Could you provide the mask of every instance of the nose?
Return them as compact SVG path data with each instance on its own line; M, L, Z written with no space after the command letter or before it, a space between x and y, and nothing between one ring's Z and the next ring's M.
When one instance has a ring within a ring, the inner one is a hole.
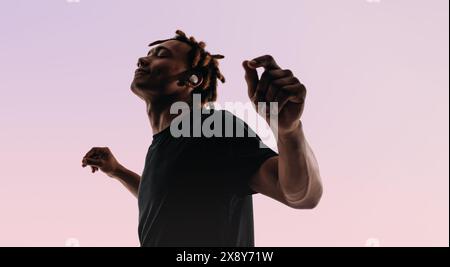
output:
M149 64L148 59L146 57L142 57L138 59L138 63L137 64L138 68L144 68L148 66Z

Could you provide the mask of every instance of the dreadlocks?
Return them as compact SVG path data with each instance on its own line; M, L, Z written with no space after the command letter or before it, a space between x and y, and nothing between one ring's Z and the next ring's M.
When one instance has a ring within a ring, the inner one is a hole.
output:
M225 79L218 68L219 64L218 59L224 59L223 55L216 54L212 55L207 51L205 50L206 44L204 41L197 42L193 36L189 37L181 30L177 30L174 38L152 42L149 46L153 46L171 40L177 40L185 43L191 46L192 48L189 53L188 58L191 65L191 71L196 74L201 75L203 82L192 92L194 93L201 94L202 103L209 102L214 102L217 98L217 79L224 83Z

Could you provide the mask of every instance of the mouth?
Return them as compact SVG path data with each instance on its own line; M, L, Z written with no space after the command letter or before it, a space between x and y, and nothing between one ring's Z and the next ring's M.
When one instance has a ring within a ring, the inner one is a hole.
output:
M139 74L142 75L146 75L150 74L150 71L142 68L138 68L137 70L136 68L135 75Z

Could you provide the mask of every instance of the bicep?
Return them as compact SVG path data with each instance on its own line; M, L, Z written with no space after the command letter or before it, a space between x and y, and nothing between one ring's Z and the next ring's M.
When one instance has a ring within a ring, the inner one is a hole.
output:
M275 156L271 157L263 162L256 173L251 177L250 183L250 187L255 191L262 194L272 198L286 205L289 205L285 198L283 192L279 183L278 174L278 164L279 156Z

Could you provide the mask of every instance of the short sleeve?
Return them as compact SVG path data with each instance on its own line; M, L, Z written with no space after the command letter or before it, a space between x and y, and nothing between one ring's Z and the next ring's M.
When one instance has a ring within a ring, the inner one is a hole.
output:
M257 134L243 121L230 113L234 118L236 127L242 127L242 132L244 135L240 137L231 137L227 138L227 142L231 165L230 175L233 175L228 180L231 184L228 185L234 193L240 196L251 195L257 193L250 186L250 179L258 170L265 161L270 158L278 155L277 153L265 145Z

